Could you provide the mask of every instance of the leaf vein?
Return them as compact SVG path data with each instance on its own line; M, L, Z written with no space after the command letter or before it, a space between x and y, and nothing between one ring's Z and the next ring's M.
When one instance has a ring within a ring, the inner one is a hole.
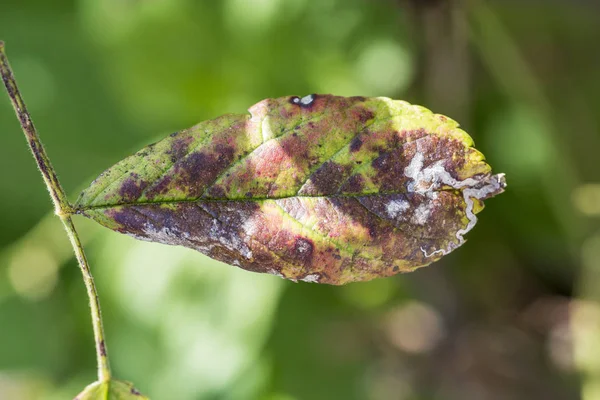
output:
M283 213L290 219L298 225L304 230L305 229L319 237L321 237L324 241L329 242L335 245L339 249L349 255L351 255L353 252L349 250L351 245L347 244L344 249L341 243L322 233L316 230L305 225L292 215L280 205L278 201L273 201Z
M266 144L275 141L279 140L287 134L295 129L295 127L287 129L283 131L278 135L264 142L264 133L262 130L262 125L264 121L264 118L260 120L261 132L261 137L263 137L263 142L249 152L241 158L230 165L218 174L216 178L210 183L206 185L205 189L201 195L197 199L203 198L207 196L209 190L221 179L229 172L246 160ZM302 123L297 126L311 122L318 119L322 119L324 117L318 114L314 116L302 121Z

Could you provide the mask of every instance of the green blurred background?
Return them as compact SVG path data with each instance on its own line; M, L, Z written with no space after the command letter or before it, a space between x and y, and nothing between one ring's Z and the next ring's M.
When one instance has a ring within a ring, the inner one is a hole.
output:
M434 265L411 274L340 287L288 282L275 277L253 274L212 261L190 250L136 241L77 218L101 296L114 375L131 381L152 399L369 400L439 399L600 399L600 23L600 2L589 0L539 1L427 0L1 0L0 31L26 101L63 184L73 197L106 167L167 134L224 113L242 112L262 98L317 93L395 97L423 105L460 121L497 172L507 173L508 192L489 201L466 245ZM0 400L69 399L96 377L91 325L84 285L59 222L50 214L51 204L3 90L0 105Z

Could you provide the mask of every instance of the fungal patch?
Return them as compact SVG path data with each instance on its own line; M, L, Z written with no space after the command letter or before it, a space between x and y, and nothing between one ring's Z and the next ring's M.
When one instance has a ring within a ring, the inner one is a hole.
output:
M465 212L468 222L466 227L457 231L455 236L459 243L450 243L447 249L441 249L428 253L422 248L420 249L427 258L436 254L446 255L465 242L464 235L470 231L476 224L477 218L473 211L474 206L473 199L481 199L488 198L491 194L501 192L506 186L504 174L488 175L477 178L468 178L460 182L453 178L443 165L444 161L440 160L424 169L424 154L418 150L404 171L405 176L412 179L408 186L408 190L431 197L436 195L435 191L445 185L461 191L466 205ZM413 218L415 223L426 221L431 209L418 211L423 205L418 207Z
M213 222L208 233L209 241L204 240L200 241L198 237L192 237L189 232L184 231L175 227L162 227L159 229L150 222L144 222L141 231L141 235L133 233L126 233L139 240L159 243L171 245L178 245L195 249L203 253L208 255L213 248L218 244L229 250L237 252L250 261L254 255L250 249L237 233L223 228L221 224L217 219L213 219Z
M428 201L422 204L417 207L411 220L411 222L417 225L421 225L422 226L426 224L430 216L433 207L432 203Z
M158 229L152 224L148 222L145 222L142 228L142 232L154 241L166 244L181 244L187 240L190 236L188 232L182 232L176 229L165 227Z
M278 271L274 269L269 269L271 270L266 271L270 274L278 277L286 279L285 278L285 276Z
M389 202L386 207L386 210L389 217L394 219L401 215L410 208L410 204L407 201L395 199Z
M193 240L191 236L188 232L182 231L176 228L164 227L158 229L152 224L148 222L145 222L141 229L142 236L131 232L126 232L127 235L139 240L150 242L156 242L169 245L177 245L187 247L191 247L207 255L214 246L215 245L203 243Z
M220 221L214 219L208 234L209 238L218 242L226 248L233 251L237 252L247 259L251 259L253 256L252 252L237 233L230 229L224 228Z
M319 281L320 276L317 274L310 274L301 279L301 281L306 282L314 283L318 283Z

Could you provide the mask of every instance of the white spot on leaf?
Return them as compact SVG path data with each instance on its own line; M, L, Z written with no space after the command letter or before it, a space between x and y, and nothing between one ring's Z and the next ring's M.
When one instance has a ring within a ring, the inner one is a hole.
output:
M320 276L317 274L310 274L301 279L301 280L305 282L318 283Z
M304 253L309 252L312 248L311 244L308 242L303 240L299 240L296 246L296 250L300 253Z
M433 206L432 202L423 202L415 211L413 217L411 220L414 224L419 225L425 225L427 222L431 213Z
M213 219L213 223L209 232L208 235L212 240L217 241L226 248L233 251L238 252L247 259L251 259L253 255L251 250L247 246L239 235L223 227L221 222L216 219Z
M311 94L301 98L295 97L292 100L293 103L298 105L307 106L313 103L314 99L314 95Z
M268 272L269 274L280 277L281 278L285 278L284 275L283 275L278 271L274 269L270 269Z
M391 218L396 218L402 214L407 210L410 208L410 204L406 201L395 199L389 202L386 207L387 213Z
M314 100L314 96L311 94L306 96L299 100L302 105L310 105Z

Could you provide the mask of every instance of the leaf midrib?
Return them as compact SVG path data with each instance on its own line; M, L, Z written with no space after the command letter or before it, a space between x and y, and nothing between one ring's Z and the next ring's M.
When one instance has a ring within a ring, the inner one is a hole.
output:
M291 195L272 197L258 197L248 198L244 197L234 198L206 198L180 199L153 201L148 201L113 203L88 206L75 205L76 212L83 212L88 210L105 209L128 206L145 206L156 205L194 203L223 203L228 202L251 203L259 203L271 200L275 201L296 198L348 198L355 199L365 197L387 196L394 195L403 195L410 192L403 192L397 191L395 192L379 192L352 194L339 194L317 195ZM447 191L454 192L460 192L460 189L448 188L440 188L430 191L433 192Z

